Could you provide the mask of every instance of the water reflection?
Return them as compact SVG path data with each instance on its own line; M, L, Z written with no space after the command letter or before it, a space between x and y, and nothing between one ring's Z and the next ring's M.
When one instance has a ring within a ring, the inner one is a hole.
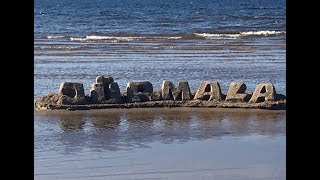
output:
M86 122L84 121L82 116L59 116L60 126L63 131L73 131L81 129L83 129L84 126Z
M109 116L94 116L91 122L94 127L101 129L106 129L108 130L115 129L119 126L121 121L120 120L121 115L119 114L113 114Z
M229 121L224 117L228 114L226 113L208 113L204 112L202 113L198 113L194 115L194 121L196 122L194 127L192 131L196 139L200 139L202 140L210 138L219 138L224 135L227 135L230 131L224 127L225 125L224 121Z
M161 133L161 129L157 127L157 122L159 118L156 111L152 112L141 111L133 112L135 111L130 111L125 113L124 126L125 124L126 129L120 134L122 137L122 141L130 145L128 146L137 147L149 147L147 143L155 141L157 141L159 133Z
M120 113L109 113L111 114L100 116L95 115L91 116L87 116L88 120L91 124L90 128L88 130L87 137L88 145L92 150L99 151L102 149L106 149L110 151L115 151L120 150L125 148L121 143L121 139L120 141L121 136L119 132L122 132L121 127L120 129L122 116Z
M162 133L159 140L163 143L172 143L175 141L180 142L184 142L189 140L192 139L192 128L194 124L193 119L193 113L191 112L185 111L181 111L174 109L170 110L168 110L164 113L161 113L160 117L162 122Z
M244 136L252 134L269 135L281 134L285 136L286 122L285 111L236 111L219 111L211 109L173 109L143 109L135 110L131 109L127 110L100 110L72 112L64 111L42 111L35 112L35 124L39 124L35 128L35 136L40 137L36 143L41 144L44 139L56 137L60 144L63 148L65 153L70 153L70 151L81 151L88 149L96 151L105 150L114 151L142 147L146 148L150 142L173 143L181 143L193 140L204 140L214 138L221 138L224 136ZM44 131L44 127L53 131ZM58 120L59 123L54 123Z

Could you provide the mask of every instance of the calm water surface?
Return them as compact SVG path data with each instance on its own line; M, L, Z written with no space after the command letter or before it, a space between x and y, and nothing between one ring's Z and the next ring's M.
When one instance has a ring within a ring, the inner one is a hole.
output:
M250 110L238 112L234 110L220 111L213 109L174 109L163 109L100 110L75 112L61 111L37 111L35 115L35 179L42 179L210 179L214 178L221 179L285 179L286 175L285 153L286 125L285 111L258 111Z

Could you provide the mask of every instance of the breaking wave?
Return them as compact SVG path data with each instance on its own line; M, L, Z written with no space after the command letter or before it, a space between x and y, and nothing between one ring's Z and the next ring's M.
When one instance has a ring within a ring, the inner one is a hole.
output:
M48 34L47 39L56 39L63 38L66 36L58 35L49 35Z
M271 31L267 30L265 31L255 31L233 32L202 32L190 34L170 34L148 35L143 35L138 34L126 36L121 35L113 36L90 35L83 37L70 37L59 35L49 35L45 37L48 39L53 39L64 38L68 39L72 41L85 42L119 42L142 41L147 41L151 42L156 41L164 41L185 40L189 40L202 38L209 39L234 39L247 37L251 37L253 36L258 37L277 36L286 34L286 31Z
M203 37L207 39L234 39L247 36L273 36L282 35L286 33L286 31L245 31L247 32L231 33L195 33L193 34L199 37Z
M126 41L144 40L153 40L162 39L173 40L180 39L183 37L177 36L178 37L172 36L168 37L156 36L148 36L150 37L142 36L99 36L93 35L95 36L87 36L83 38L81 37L70 37L70 40L73 41L109 41L113 42Z

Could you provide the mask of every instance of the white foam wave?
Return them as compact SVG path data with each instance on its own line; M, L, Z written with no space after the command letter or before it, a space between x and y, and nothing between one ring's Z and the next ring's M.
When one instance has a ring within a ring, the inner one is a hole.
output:
M73 41L86 41L86 38L76 38L70 37L70 40Z
M284 34L287 32L285 31L246 31L248 32L233 33L227 34L229 33L222 34L224 33L194 33L195 35L199 37L203 37L207 39L234 39L245 36L261 36L278 35Z
M183 37L179 36L153 36L155 37L150 37L147 39L175 39L173 40L177 39L181 39Z
M239 34L219 34L203 33L194 33L195 35L199 37L203 37L209 39L235 39L241 35Z
M244 35L262 35L266 36L271 35L278 35L287 33L284 31L249 31L247 32L242 32L239 34Z
M116 40L129 41L139 39L143 39L147 37L125 37L109 36L87 36L86 39L89 40Z
M100 36L93 35L89 36L84 37L86 38L76 37L71 37L70 40L73 41L93 41L110 40L112 42L125 41L129 41L145 39L167 39L171 40L180 39L183 37L179 36L174 36L166 37L158 36L152 37L136 36L138 37L132 36L123 37L115 36Z
M56 35L50 35L46 37L48 38L46 39L53 39L64 38L66 36Z
M39 49L44 50L76 50L82 48L78 46L42 46L40 47L39 48Z
M109 36L97 36L93 35L91 36L87 36L84 38L71 37L70 40L73 41L92 41L107 40L111 40L112 42L121 41L129 41L143 39L147 38L145 37L125 37Z
M167 39L179 39L183 38L179 36L177 37L167 37Z

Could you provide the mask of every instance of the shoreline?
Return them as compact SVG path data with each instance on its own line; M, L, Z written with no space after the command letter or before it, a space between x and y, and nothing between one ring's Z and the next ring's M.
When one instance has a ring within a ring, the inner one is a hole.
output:
M174 112L172 111L179 112L194 112L213 113L211 112L218 113L265 113L267 114L272 113L270 114L278 113L283 114L281 113L286 113L286 110L276 110L264 109L260 109L254 108L256 109L235 108L212 108L206 107L202 108L186 107L177 107L171 108L167 107L161 108L153 107L149 107L151 108L119 108L99 109L95 109L76 111L70 111L66 109L57 109L53 110L49 109L35 109L34 113L41 114L45 113L44 114L48 113L53 114L68 113L72 114L77 113L93 114L100 113L108 113L106 114L113 113L135 112Z

